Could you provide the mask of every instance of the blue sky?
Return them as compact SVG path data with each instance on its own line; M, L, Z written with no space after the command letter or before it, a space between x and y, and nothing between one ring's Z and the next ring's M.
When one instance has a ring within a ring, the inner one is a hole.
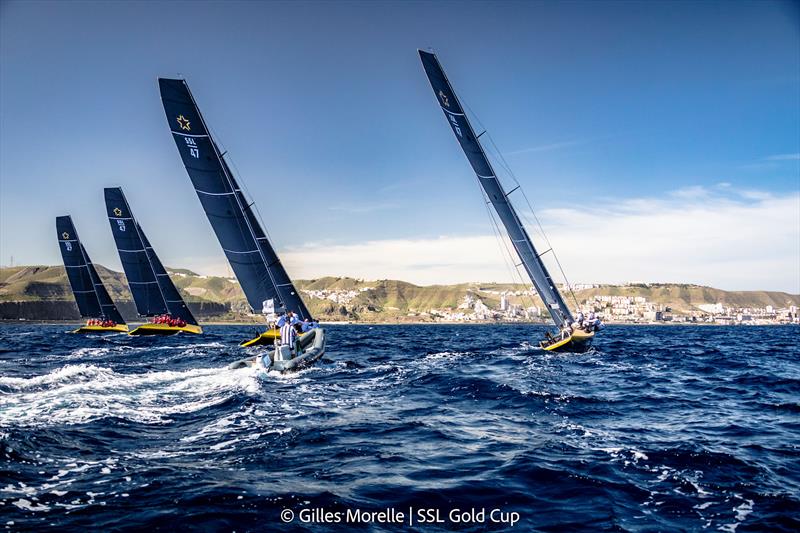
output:
M60 259L54 236L54 217L70 213L94 261L119 269L102 202L102 187L122 185L137 217L166 264L212 273L225 272L224 259L189 182L167 128L155 78L184 75L217 139L228 150L289 270L296 277L351 274L370 278L399 277L420 283L508 279L499 249L480 240L492 233L472 172L444 120L419 63L416 48L435 48L461 99L478 115L531 199L573 282L684 281L735 289L800 290L800 13L796 4L761 2L562 3L356 2L175 2L2 2L0 20L0 264L58 264ZM625 228L648 228L633 240Z

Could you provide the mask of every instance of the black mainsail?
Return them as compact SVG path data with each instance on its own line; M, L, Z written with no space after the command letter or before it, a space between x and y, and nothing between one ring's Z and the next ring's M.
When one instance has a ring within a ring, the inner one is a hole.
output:
M253 210L253 204L248 202L215 142L210 136L204 120L185 81L159 78L159 86L163 104L169 126L185 167L212 227L253 311L258 312L264 308L268 300L273 300L278 308L295 311L302 319L312 319L311 315L276 254Z
M133 215L121 188L104 188L107 213L116 245L139 316L152 316L168 314L175 318L181 318L188 324L194 325L198 324L179 293Z
M80 240L70 216L58 216L56 220L56 228L61 252L67 276L80 313L83 318L108 319L122 326L125 322L111 298Z
M496 175L458 99L435 54L419 50L424 69L447 120L479 180L480 184L503 224L514 247L521 260L524 267L555 323L559 327L573 322L573 318L527 232Z

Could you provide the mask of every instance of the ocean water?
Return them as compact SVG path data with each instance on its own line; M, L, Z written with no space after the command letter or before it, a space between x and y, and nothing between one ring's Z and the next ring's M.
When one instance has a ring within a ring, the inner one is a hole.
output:
M290 375L258 376L252 369L226 370L226 365L243 354L235 344L253 332L249 327L207 327L205 335L164 338L68 335L64 326L0 326L0 526L10 530L74 530L339 531L347 529L391 531L413 528L424 531L799 531L800 522L800 329L793 327L608 327L587 354L550 354L534 347L543 328L523 325L441 326L329 326L327 355L312 368Z

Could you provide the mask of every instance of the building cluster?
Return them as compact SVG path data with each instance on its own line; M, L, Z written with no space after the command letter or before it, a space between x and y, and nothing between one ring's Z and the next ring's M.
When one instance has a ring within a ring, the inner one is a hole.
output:
M800 318L798 314L798 305L789 305L784 308L776 308L770 304L764 307L741 307L727 306L721 303L703 304L698 306L701 313L687 317L680 317L686 322L693 322L723 324L765 325L774 324L800 324Z
M648 301L645 297L637 296L625 296L597 295L592 298L586 300L580 305L580 310L586 314L591 311L598 313L604 321L609 323L618 322L641 322L645 323L663 321L669 317L670 308Z
M343 289L330 289L316 290L304 289L300 291L312 298L328 300L338 304L348 304L360 294L364 292L372 289L372 287L360 287L362 288L349 290Z
M763 324L798 323L798 307L790 304L785 308L775 308L771 306L760 308L739 308L719 303L698 305L694 311L674 310L667 306L653 302L642 296L596 295L584 300L577 309L587 315L592 310L606 323L702 323L725 324ZM523 321L528 322L549 321L547 310L535 305L520 305L520 302L538 302L537 293L533 287L520 290L500 290L481 287L476 292L467 292L455 309L451 308L419 310L409 309L408 317L445 322ZM304 294L313 298L328 300L341 305L348 304L363 292L372 290L371 286L355 289L345 289L301 290ZM499 303L491 307L484 301L488 294L499 298ZM575 290L597 288L597 285L577 284L571 287Z
M585 301L579 306L579 310L585 314L594 311L605 323L685 323L746 324L758 325L763 324L800 323L798 316L798 307L793 304L781 309L771 306L760 308L742 308L727 306L719 303L699 305L694 313L675 313L670 307L650 301L645 297L636 296L597 295ZM545 310L535 305L526 307L510 302L510 296L533 296L537 292L531 291L485 291L500 295L499 306L495 309L490 308L475 294L467 293L457 309L433 309L419 316L429 316L440 322L495 321L539 321L547 318Z
M529 296L536 295L535 291L484 291L490 293L500 295L499 307L495 310L489 307L477 296L468 292L456 309L431 309L428 314L437 321L447 322L486 321L490 320L505 321L537 321L541 316L541 308L534 305L527 307L510 302L509 296Z
M642 297L599 295L584 301L580 309L585 313L592 310L600 314L605 322L646 323L662 322L683 323L701 323L734 325L743 324L762 325L788 323L798 324L798 307L790 304L785 308L776 308L770 305L758 308L729 306L719 303L697 305L696 311L679 313L664 305L653 303Z

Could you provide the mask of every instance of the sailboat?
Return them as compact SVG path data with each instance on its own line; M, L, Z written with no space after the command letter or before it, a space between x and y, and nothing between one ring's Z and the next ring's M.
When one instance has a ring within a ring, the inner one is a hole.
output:
M480 135L476 135L435 53L419 50L423 67L442 110L476 175L485 195L491 203L528 275L559 331L555 336L548 333L539 345L545 350L579 352L584 351L589 347L594 336L593 328L571 327L575 320L542 260L542 255L537 252L529 235L508 196L515 191L505 192L479 140Z
M81 317L89 319L87 325L77 328L73 333L128 332L128 327L108 293L79 238L70 216L60 216L55 219L59 245L68 279L80 313Z
M122 265L139 315L146 317L155 317L154 321L140 325L128 334L132 335L169 335L182 332L200 334L202 330L179 293L133 215L121 188L105 188L104 193L108 217Z
M185 80L159 78L159 85L162 101L171 133L202 206L253 312L260 312L268 316L287 311L293 311L301 321L313 318L283 266L260 223L253 208L254 204L247 201L243 192L216 143L213 139ZM300 341L304 347L287 367L310 363L324 353L324 330L316 328L301 336ZM254 338L242 342L241 346L272 344L279 334L277 328L271 327Z

